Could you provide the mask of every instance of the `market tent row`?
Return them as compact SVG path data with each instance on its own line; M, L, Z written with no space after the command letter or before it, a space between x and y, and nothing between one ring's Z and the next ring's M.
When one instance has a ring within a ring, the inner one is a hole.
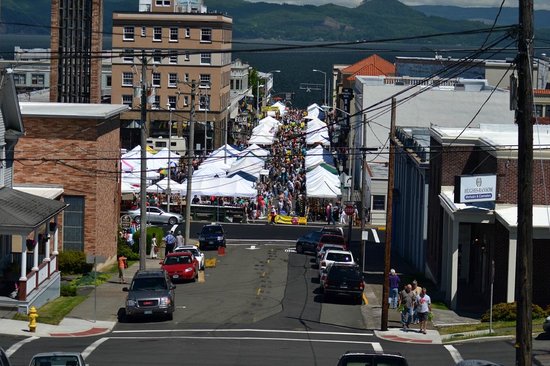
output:
M330 152L321 145L318 145L308 150L307 149L305 160L305 168L307 169L316 167L320 164L325 163L334 166L334 158Z
M255 197L257 194L257 190L255 187L255 182L245 179L238 175L230 177L217 178L207 177L198 177L190 182L192 186L191 191L191 195L204 196L231 197ZM186 180L182 184L184 188L181 194L187 194L186 185Z
M276 119L270 116L268 116L259 121L258 126L253 128L251 136L249 140L249 144L266 145L271 145L274 143L279 127L281 123Z
M168 188L168 181L170 181L170 191L174 194L181 194L185 191L186 187L184 185L177 182L171 179L170 180L166 177L161 180L147 187L146 192L149 193L165 193Z
M306 118L309 119L317 119L324 120L325 118L325 114L324 110L317 104L315 103L307 107L307 114Z
M316 118L307 121L306 136L306 145L313 145L320 144L324 146L329 146L330 144L328 129L326 123Z
M306 193L309 198L336 198L341 195L340 181L337 175L332 172L334 168L325 164L322 164L307 172L306 173Z

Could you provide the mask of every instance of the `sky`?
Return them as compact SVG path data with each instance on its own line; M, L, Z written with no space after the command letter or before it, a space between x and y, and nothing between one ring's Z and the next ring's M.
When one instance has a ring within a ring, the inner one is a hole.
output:
M465 7L499 7L502 1L503 0L399 0L403 3L410 6L417 5L451 5ZM361 3L361 0L246 0L253 2L263 2L283 4L282 3L301 5L320 5L328 3L349 7L355 7ZM550 10L550 0L534 0L534 7L538 10ZM517 7L519 0L505 0L504 6L509 7Z

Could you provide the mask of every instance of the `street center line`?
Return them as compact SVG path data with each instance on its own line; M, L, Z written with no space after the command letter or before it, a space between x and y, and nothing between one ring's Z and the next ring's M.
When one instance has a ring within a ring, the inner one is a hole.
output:
M83 358L85 359L101 344L109 339L109 337L104 337L97 340L87 347L82 353Z
M287 338L265 337L238 337L218 336L220 337L212 336L165 336L157 337L157 336L153 339L190 339L213 340L236 340L243 341L241 340L262 341L282 341L289 342L287 341L302 342L325 343L357 344L365 344L372 345L377 342L359 341L348 340L326 339L296 338ZM121 337L113 337L109 340L121 339L128 340L145 339L149 339L149 337L127 336Z
M458 363L463 360L459 352L454 346L450 345L444 345L444 346L448 351L453 359L453 361L456 363L454 364Z
M373 342L372 345L374 351L378 353L383 353L383 349L380 343L376 342Z
M7 356L10 357L21 347L25 344L40 338L41 337L36 336L32 336L27 338L26 338L12 345L6 352Z
M239 333L243 332L258 333L273 333L296 334L321 335L348 336L373 336L373 333L364 333L342 332L309 331L289 330L263 329L216 329L181 329L163 330L159 329L135 330L116 330L111 333L161 333L165 332L176 333L180 332L191 333L195 332L198 333L204 332L213 333Z

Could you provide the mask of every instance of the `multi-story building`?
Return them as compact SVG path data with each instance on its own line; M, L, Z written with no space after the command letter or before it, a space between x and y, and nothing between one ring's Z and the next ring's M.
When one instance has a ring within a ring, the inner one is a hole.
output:
M51 0L51 48L50 101L66 103L101 103L101 63L103 27L102 22L103 17L102 0L77 1L71 0Z
M201 1L165 0L140 0L138 12L118 12L113 14L113 56L112 65L111 102L125 104L132 108L121 117L128 124L141 120L141 86L146 86L148 95L147 114L149 135L153 137L160 135L167 136L171 108L173 122L178 122L177 135L188 134L183 128L190 119L191 104L194 96L195 115L193 120L203 122L196 124L194 140L196 142L195 149L202 150L209 123L213 126L213 146L208 146L209 151L227 141L227 129L229 117L232 27L232 19L225 15L208 11ZM209 120L204 121L200 118L204 113ZM192 90L192 82L196 82L196 88ZM145 68L145 76L141 74Z

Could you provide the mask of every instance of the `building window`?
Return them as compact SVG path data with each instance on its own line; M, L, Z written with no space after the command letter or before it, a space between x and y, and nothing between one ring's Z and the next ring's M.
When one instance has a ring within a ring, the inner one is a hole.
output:
M125 26L123 29L123 40L126 41L134 41L134 27L132 26Z
M210 65L211 63L211 53L201 53L201 64L206 64Z
M162 41L162 28L160 27L154 27L153 37L153 41L157 41L158 42Z
M126 105L130 107L132 107L133 99L133 97L130 93L130 95L122 95L122 104Z
M122 77L122 86L133 86L133 73L131 72L123 72Z
M190 78L189 73L185 73L184 76L184 82L189 82Z
M177 73L169 73L168 78L168 87L177 87Z
M201 111L206 111L210 110L210 96L208 95L200 95L199 98L199 108L197 108Z
M535 113L536 117L542 117L543 110L543 106L538 104L536 105L535 106Z
M185 61L189 61L190 59L190 55L189 51L185 51L184 55L184 59Z
M210 81L211 79L210 74L201 74L200 77L200 88L210 88Z
M153 55L153 63L161 63L162 59L162 52L159 50L154 50Z
M123 62L128 63L133 63L134 61L134 50L132 49L125 49L123 52Z
M188 96L184 96L183 101L184 106L188 106L189 102L189 98Z
M26 83L26 74L14 74L14 81L16 85L25 85Z
M110 75L109 74L106 78L106 85L107 87L111 87L112 85L112 76Z
M156 95L154 97L153 109L159 109L160 107L160 96Z
M83 196L76 196L64 195L64 203L68 204L68 206L63 213L63 250L66 251L70 250L77 251L84 251L84 208L85 200Z
M152 86L156 87L160 87L161 85L161 75L160 73L154 72L152 75Z
M549 117L550 119L550 105L546 105L545 108L545 117Z
M44 84L44 75L42 74L31 74L31 83L32 85L43 86Z
M143 26L141 28L141 37L146 37L146 28L147 27Z
M190 38L191 36L191 32L190 28L186 28L185 33L185 38Z
M171 106L169 107L175 109L176 107L176 103L177 99L176 96L168 96L168 104Z
M200 41L204 43L211 43L212 41L212 29L210 28L204 28L202 29L201 30L201 37Z
M155 3L156 6L170 6L170 4L171 0L156 0Z
M177 42L178 40L178 28L176 27L171 27L170 30L170 36L169 41L172 42Z
M385 210L385 196L383 195L373 195L372 198L372 210L383 211Z
M177 51L171 50L173 51L169 51L169 63L172 64L177 64L178 62L178 58Z

